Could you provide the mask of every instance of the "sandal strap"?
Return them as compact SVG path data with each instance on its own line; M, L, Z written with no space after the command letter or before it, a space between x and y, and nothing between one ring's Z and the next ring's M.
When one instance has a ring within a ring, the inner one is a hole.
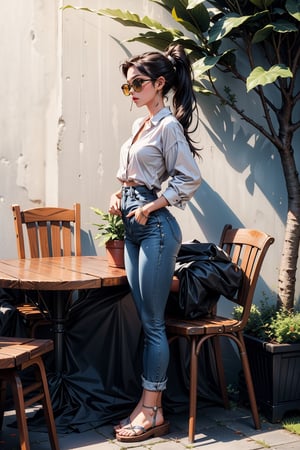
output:
M156 427L156 422L157 414L158 410L162 408L162 406L148 406L143 404L142 407L148 409L152 409L152 410L154 413L152 421L152 428Z
M147 431L143 426L137 425L132 425L130 422L130 425L122 428L128 430L129 430L133 432L135 436L137 436L141 434L143 434ZM142 433L137 433L140 432Z

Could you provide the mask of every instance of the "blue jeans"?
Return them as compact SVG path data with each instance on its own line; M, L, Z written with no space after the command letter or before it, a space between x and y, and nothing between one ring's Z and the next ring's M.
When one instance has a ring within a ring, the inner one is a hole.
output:
M139 224L134 217L125 218L129 212L156 199L157 195L143 186L134 187L123 187L121 207L125 228L125 266L134 301L141 321L144 333L144 344L142 384L144 389L155 391L161 391L165 389L167 380L166 375L169 359L169 348L165 328L165 309L173 277L177 254L181 245L182 237L180 228L176 220L166 207L150 213L146 226Z

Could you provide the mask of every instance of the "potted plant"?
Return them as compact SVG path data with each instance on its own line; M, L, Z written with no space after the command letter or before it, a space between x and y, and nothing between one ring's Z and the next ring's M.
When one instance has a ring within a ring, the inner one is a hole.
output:
M114 267L124 268L124 226L122 218L119 216L104 212L98 208L91 208L101 219L101 223L96 223L92 224L98 228L98 232L95 236L95 239L99 240L99 246L105 246L109 266Z
M244 332L244 337L258 405L267 418L273 423L280 421L286 412L300 409L300 312L292 311L282 308L278 310L275 305L271 305L264 299L259 306L252 305L248 322ZM246 391L243 387L243 380L240 380L240 393L242 398L246 396ZM236 307L233 314L237 319L241 313L241 307Z

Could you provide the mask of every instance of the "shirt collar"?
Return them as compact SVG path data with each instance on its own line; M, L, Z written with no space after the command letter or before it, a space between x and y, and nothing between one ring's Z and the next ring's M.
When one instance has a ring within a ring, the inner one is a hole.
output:
M155 115L150 119L150 121L153 126L157 125L160 121L161 120L165 117L171 114L172 114L169 107L164 107Z

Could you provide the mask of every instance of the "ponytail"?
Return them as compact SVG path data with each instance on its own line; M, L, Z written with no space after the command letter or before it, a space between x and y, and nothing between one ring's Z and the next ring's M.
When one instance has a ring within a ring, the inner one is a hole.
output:
M193 77L192 68L189 60L182 45L178 45L171 44L166 50L165 55L172 64L176 75L173 86L174 93L173 102L174 115L183 127L185 135L191 150L194 156L197 154L198 150L194 145L192 140L189 135L189 134L197 129L199 121L199 117L198 112L195 94L193 88ZM190 132L189 130L192 124L194 111L196 114L196 122L194 127Z

